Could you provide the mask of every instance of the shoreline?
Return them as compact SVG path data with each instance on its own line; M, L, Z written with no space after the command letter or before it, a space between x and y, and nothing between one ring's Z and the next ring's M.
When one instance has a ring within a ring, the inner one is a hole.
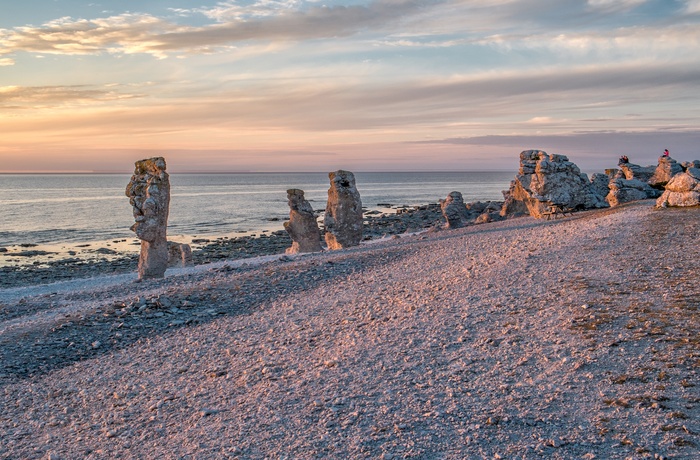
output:
M6 409L0 428L6 443L0 444L0 458L57 458L174 457L262 459L267 458L539 458L695 458L700 444L698 284L700 209L655 209L648 200L548 221L526 217L367 243L355 248L249 262L220 262L148 282L99 285L99 279L81 289L24 296L0 309L0 404Z
M105 274L122 274L136 271L139 257L140 240L133 238L85 242L68 245L47 245L31 244L7 246L8 252L0 252L0 289L36 284L44 284ZM239 231L234 233L191 236L174 235L172 241L191 244L194 264L199 265L224 260L234 260L283 253L293 243L284 229L251 231L241 237ZM438 204L409 206L405 205L365 210L364 240L371 240L425 230L440 225L444 220ZM281 228L283 220L278 220Z

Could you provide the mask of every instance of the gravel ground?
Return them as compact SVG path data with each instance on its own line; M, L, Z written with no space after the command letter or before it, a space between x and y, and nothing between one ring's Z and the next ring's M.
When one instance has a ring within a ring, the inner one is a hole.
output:
M94 243L80 253L67 254L66 258L54 253L55 259L37 260L37 256L47 251L39 250L26 250L20 247L11 247L9 252L0 252L0 258L15 261L12 265L0 266L0 289L37 284L47 284L69 280L105 275L134 273L137 269L138 254L119 252L107 247L96 248ZM198 243L192 245L194 265L198 265L227 260L248 259L267 255L282 254L291 246L292 242L285 229L265 234L265 232L255 236L200 238ZM363 233L365 239L380 239L390 235L412 233L443 224L444 220L438 204L428 204L414 207L400 207L401 214L385 214L377 212L368 212L365 218ZM102 252L110 255L102 257L96 256ZM37 254L32 257L17 255L22 254Z
M222 262L152 282L82 286L82 290L33 295L28 291L0 305L0 458L75 459L151 458L214 459L410 458L433 459L493 458L616 459L659 458L700 458L700 368L699 268L700 208L653 210L653 202L645 201L608 210L584 212L550 222L525 218L392 239L345 251L242 263Z

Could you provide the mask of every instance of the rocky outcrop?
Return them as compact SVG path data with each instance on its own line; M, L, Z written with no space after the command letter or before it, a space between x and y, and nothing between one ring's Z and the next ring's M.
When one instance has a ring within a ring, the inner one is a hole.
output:
M475 224L492 222L504 219L499 215L503 206L503 202L491 201L481 202L480 200L475 202L465 204L471 220L472 217Z
M286 250L286 254L292 254L314 252L318 252L322 250L320 232L313 209L309 202L304 197L304 191L299 189L289 189L287 192L288 202L290 209L290 216L289 221L284 222L284 228L292 239L292 246Z
M624 203L657 197L661 193L654 189L647 183L637 179L626 179L619 177L611 180L609 184L609 192L606 199L610 206L617 206Z
M656 202L657 207L677 207L696 206L700 205L700 168L696 167L690 167L684 172L673 176L666 185L666 189Z
M597 193L586 175L580 172L579 168L564 155L551 155L539 150L527 150L520 153L520 168L508 191L504 193L505 202L501 212L502 216L510 216L522 214L529 214L540 219L548 210L550 205L555 204L565 208L575 208L582 209L608 207L603 197Z
M604 174L598 173L594 173L591 177L591 186L595 192L598 196L606 197L609 192L609 185L610 181L616 174L617 170L613 169L608 171Z
M642 182L647 183L654 175L656 171L656 167L650 166L643 167L639 165L631 163L619 164L620 169L624 175L624 178L628 180L636 179Z
M168 268L179 267L188 267L194 265L192 255L192 251L190 245L183 243L179 243L168 240L167 245L169 255L168 262Z
M468 223L469 219L469 215L461 193L457 191L451 191L444 200L440 200L440 204L441 210L446 221L445 228L451 229L465 227Z
M669 157L659 157L658 164L652 177L647 181L653 188L663 189L673 176L684 171L683 166L673 159Z
M613 177L609 184L609 192L605 198L611 206L616 206L628 202L646 199L653 199L659 197L664 184L671 178L667 176L674 171L678 171L683 169L674 160L668 157L660 157L658 167L651 166L643 167L630 163L620 165L620 169L617 174Z
M141 248L138 267L138 273L139 279L162 278L168 266L169 253L167 243L167 224L169 211L170 193L170 187L169 176L166 171L166 163L163 157L156 157L135 162L135 170L126 189L126 193L133 208L133 214L136 222L131 228L141 241Z
M362 239L363 215L361 199L355 183L355 178L352 172L341 170L329 173L330 185L328 192L328 200L324 218L325 238L328 249L335 250L359 245Z

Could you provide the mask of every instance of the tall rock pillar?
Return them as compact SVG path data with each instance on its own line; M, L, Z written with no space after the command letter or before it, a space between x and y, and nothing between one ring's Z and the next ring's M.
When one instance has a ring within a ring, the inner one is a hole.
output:
M291 247L286 250L286 254L292 254L312 252L317 252L322 251L320 233L314 212L310 204L304 197L304 191L297 189L287 189L288 202L290 209L290 220L284 223L284 228L290 236L293 242Z
M355 183L355 178L352 172L341 170L329 173L330 185L328 192L328 200L324 220L326 242L329 249L334 250L359 245L362 239L363 221L363 215L361 199Z
M457 191L450 192L445 200L440 200L440 204L441 210L446 221L446 228L451 229L463 227L467 225L469 217L468 212L461 193Z
M167 242L167 223L169 211L170 193L170 187L169 176L166 171L166 163L164 158L156 157L135 162L135 171L126 189L126 193L133 208L133 214L136 222L131 228L141 241L141 248L138 269L139 280L163 277L168 265L169 254Z

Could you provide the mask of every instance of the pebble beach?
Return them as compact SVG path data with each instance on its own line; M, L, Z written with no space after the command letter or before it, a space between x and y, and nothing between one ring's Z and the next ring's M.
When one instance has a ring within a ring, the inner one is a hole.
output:
M289 458L455 459L474 458L688 459L700 457L700 365L699 268L700 209L655 209L653 201L646 200L608 209L579 212L565 218L548 220L525 217L441 231L426 216L422 232L388 231L356 248L304 255L258 254L246 259L203 260L195 267L173 272L161 280L134 283L130 266L117 273L102 270L86 281L79 277L40 290L20 280L0 287L0 435L0 458L73 459L151 458L244 459Z

